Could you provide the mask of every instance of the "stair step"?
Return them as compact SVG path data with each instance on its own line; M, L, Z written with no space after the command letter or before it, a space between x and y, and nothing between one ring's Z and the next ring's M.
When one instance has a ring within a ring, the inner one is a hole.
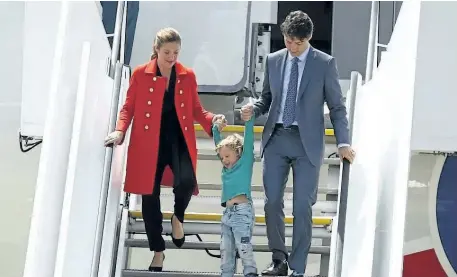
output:
M179 272L175 271L151 272L144 270L135 270L130 269L126 270L123 270L122 276L125 277L147 277L156 276L161 277L159 276L168 277L198 277L202 276L207 277L219 277L221 276L220 272ZM316 275L314 276L304 276L307 277L325 277L320 275ZM236 274L233 276L240 277L245 276L242 274Z
M199 183L198 185L200 190L221 190L222 188L221 184L207 183ZM338 190L337 188L319 187L318 188L318 194L338 195ZM262 192L264 191L264 187L260 185L254 185L254 183L251 187L252 192ZM293 187L286 187L284 192L287 193L293 193Z
M191 201L189 204L188 210L193 212L216 211L222 210L220 199L220 195L205 195L201 192L198 196L193 196ZM313 205L312 209L314 214L318 214L323 213L331 215L336 215L337 209L337 201L318 201ZM162 208L168 210L173 209L174 203L174 193L162 192L160 198L161 196ZM264 209L265 198L261 196L252 196L252 204L255 209L256 213L263 213ZM291 214L293 209L293 195L289 195L284 198L284 210L285 214Z
M227 125L222 131L222 133L244 133L245 126L243 125ZM264 128L263 126L254 126L254 133L262 133ZM328 136L334 136L334 130L332 129L327 128L326 130L325 128L325 135ZM195 131L203 131L203 129L201 125L199 124L194 124L194 127Z
M221 235L221 224L218 222L203 222L205 223L188 221L183 225L185 235ZM326 227L320 226L313 226L312 233L312 238L323 239L331 239L331 233ZM135 234L145 234L145 227L143 221L137 221L128 226L127 232ZM263 223L258 225L256 225L253 231L253 236L266 236L266 227ZM170 220L164 220L163 225L163 235L170 235L172 231L172 228ZM290 225L285 225L285 237L292 237L293 231L293 227Z
M219 160L218 156L216 155L214 151L212 153L208 151L204 151L198 150L198 160L205 161L212 160L210 161L215 160L215 161ZM332 165L339 165L340 163L340 159L338 158L324 158L323 160L323 164ZM261 158L259 153L255 153L255 161L257 162L261 162Z
M192 241L188 242L186 241L180 249L197 250L220 250L220 242L196 242ZM129 247L148 248L149 246L148 241L145 239L125 239L125 247ZM315 246L311 245L309 253L316 254L326 254L326 255L330 254L330 246ZM267 244L254 244L253 246L254 252L271 252ZM165 245L166 249L178 249L173 243L173 242L169 240L165 240ZM291 246L287 246L288 253L291 251Z
M193 213L189 212L185 214L185 221L190 221L211 222L221 222L222 213ZM332 217L326 216L313 216L312 221L313 219L313 225L327 226L332 223ZM131 217L137 219L142 219L142 213L141 210L129 211ZM265 223L265 215L255 215L255 223ZM162 212L163 216L163 219L170 220L174 212ZM284 220L285 224L293 224L293 216L286 216Z

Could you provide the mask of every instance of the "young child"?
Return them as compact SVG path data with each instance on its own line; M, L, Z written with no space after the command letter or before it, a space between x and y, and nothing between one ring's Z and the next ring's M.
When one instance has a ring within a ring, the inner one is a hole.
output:
M254 118L246 122L245 129L244 138L237 134L230 135L223 139L220 132L221 122L215 122L212 129L217 153L223 165L222 174L222 190L221 205L225 208L221 222L222 231L221 236L221 277L233 277L236 271L236 253L238 252L243 264L243 272L244 276L257 276L257 269L251 241L255 219L255 213L251 197L251 183L254 160Z

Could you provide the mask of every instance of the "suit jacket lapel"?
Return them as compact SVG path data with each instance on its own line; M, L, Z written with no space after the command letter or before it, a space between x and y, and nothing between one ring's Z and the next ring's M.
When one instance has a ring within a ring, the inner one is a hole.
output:
M280 79L278 91L279 92L276 96L281 98L283 91L284 75L286 62L288 50L284 49L280 57L277 61L277 69L280 74Z
M315 71L313 70L315 57L316 54L313 47L310 46L309 52L307 56L305 66L300 84L298 95L298 99L300 99L303 95L309 83L313 76L312 76Z

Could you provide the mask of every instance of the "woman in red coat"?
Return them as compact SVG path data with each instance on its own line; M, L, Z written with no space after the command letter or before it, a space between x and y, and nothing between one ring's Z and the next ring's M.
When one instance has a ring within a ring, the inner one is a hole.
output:
M164 258L165 243L162 237L162 216L160 204L160 185L172 186L175 197L174 212L172 219L172 240L177 247L181 247L185 240L183 225L185 211L193 194L198 194L196 175L197 154L194 121L199 122L207 133L211 136L212 123L219 119L226 121L223 115L214 115L203 108L200 103L197 88L196 76L192 70L185 67L177 61L181 45L181 39L179 33L170 27L159 31L155 39L151 61L136 68L132 75L124 106L120 112L115 132L111 133L106 139L105 144L113 143L117 145L123 142L124 135L133 120L130 142L128 149L127 168L124 191L130 193L142 195L142 211L150 250L155 252L149 271L161 271Z

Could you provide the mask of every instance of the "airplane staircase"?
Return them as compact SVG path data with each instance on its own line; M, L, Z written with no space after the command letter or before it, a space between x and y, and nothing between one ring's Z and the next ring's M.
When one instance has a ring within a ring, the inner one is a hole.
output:
M55 263L58 270L53 276L77 276L75 269L80 267L87 272L90 267L91 277L188 276L220 276L220 272L193 272L194 267L178 269L165 265L164 269L168 271L154 273L143 270L149 266L150 259L136 268L132 264L136 262L134 252L148 247L138 195L123 194L122 189L125 168L126 146L129 142L130 131L128 131L123 145L110 149L104 150L103 175L101 179L100 196L90 203L98 205L98 211L89 228L82 228L84 233L76 231L85 217L78 210L76 205L86 206L86 192L78 194L68 194L64 202L67 207L65 222L61 224L56 221L54 225L62 230L58 241L52 242L61 249L56 263L51 256L45 266L51 273ZM350 166L348 161L341 161L336 154L336 143L332 130L325 130L326 149L321 170L317 201L313 207L313 219L312 242L310 254L319 256L317 268L312 270L314 275L325 277L341 277L341 270ZM210 257L219 258L217 252L220 248L220 222L222 208L219 201L221 185L220 180L220 170L221 164L215 153L212 139L203 133L201 126L195 125L197 135L198 161L197 177L201 194L193 197L185 215L184 231L187 239L181 250L190 255L184 258L193 262L192 251L205 251ZM126 6L124 1L119 1L111 56L107 68L96 68L96 74L106 74L113 79L110 110L108 132L115 128L116 118L124 101L130 77L130 68L124 64L122 40L125 34L125 19ZM258 253L270 252L266 240L266 229L263 208L264 197L261 182L261 159L258 152L263 127L256 126L255 131L256 159L252 189L256 216L254 231L254 251ZM292 208L293 189L291 185L292 179L289 174L284 196L286 235L289 250L293 223ZM167 237L171 234L171 221L173 195L170 190L162 188L161 197L162 211L164 216L163 235ZM351 76L351 85L346 97L350 126L353 121L353 109L356 93L361 83L360 73L353 72ZM35 274L35 268L43 266L38 262L38 255L30 258L29 274ZM224 129L224 133L243 132L243 126L229 126ZM72 42L71 46L83 41L85 45L83 53L88 55L91 45L86 39L77 38L82 41ZM76 251L84 239L86 255L79 255ZM171 240L166 240L166 249L172 251L175 247ZM259 273L266 265L256 259ZM84 101L78 101L76 109L83 111ZM101 65L101 52L92 56ZM213 181L201 180L206 175L213 175ZM68 242L72 242L72 251L68 251ZM77 167L76 163L67 167L73 170ZM220 264L219 260L215 259L213 264ZM82 126L75 125L75 132ZM44 226L41 221L35 226ZM51 156L51 150L45 154ZM47 277L43 272L40 276ZM83 264L79 259L85 259ZM93 253L88 254L89 248ZM97 47L97 40L93 44Z
M313 242L309 253L320 255L320 263L319 276L328 276L331 250L331 242L332 232L335 232L333 222L337 215L341 165L340 159L333 154L324 159L322 172L326 173L327 184L319 184L318 193L318 200L313 208ZM117 263L117 267L122 267L122 277L160 276L220 276L220 273L181 271L167 271L155 273L137 269L128 268L130 253L134 248L148 248L148 241L144 238L145 230L141 210L137 208L139 204L132 201L124 206L128 216L120 222L119 246ZM205 251L214 257L219 258L209 251L220 251L220 240L204 241L201 236L208 235L220 235L220 225L221 213L207 212L187 212L185 216L184 231L188 238L186 242L181 249L186 249L198 251ZM221 210L218 196L213 194L221 189L221 184L205 183L199 183L200 194L192 198L188 211L197 206L204 206L210 211ZM266 237L265 217L263 213L263 187L258 184L252 184L253 200L256 212L256 223L253 236L256 242L255 237ZM198 157L199 163L204 161L218 164L211 167L218 167L220 162L212 149L208 147L212 141L202 136L197 142L199 149ZM286 237L291 238L292 232L293 215L291 217L292 188L289 184L285 191ZM164 221L164 228L163 235L167 237L171 235L171 211L163 211ZM162 206L168 206L172 209L173 195L162 188L161 198ZM254 243L254 252L270 252L267 244ZM242 131L241 126L228 126L226 133L230 133L231 130ZM177 249L169 238L166 242L166 249ZM199 240L193 242L188 239L194 236ZM195 125L198 134L202 127ZM327 141L332 141L333 137L327 135ZM266 265L258 264L259 271ZM256 162L261 162L257 152ZM256 129L257 133L261 131L261 127ZM220 263L217 259L214 263Z
M348 186L349 166L348 161L341 161L336 154L336 144L333 129L325 129L325 136L326 146L318 191L318 199L313 208L313 220L312 244L309 253L320 256L317 272L314 276L331 277L340 276L344 236L346 204ZM181 250L190 253L188 259L193 259L190 251L204 251L210 256L216 258L221 257L217 253L220 248L220 222L222 209L219 201L221 185L220 180L220 162L215 154L213 142L203 131L200 125L194 124L197 137L198 158L197 177L199 184L200 194L192 198L185 216L184 231L187 239ZM177 270L172 267L164 265L164 272L149 272L144 269L149 266L150 258L145 264L141 263L141 268L132 268L133 252L139 249L147 249L148 245L138 196L121 193L121 204L117 213L113 252L110 263L111 267L109 276L122 277L162 276L184 277L201 276L220 276L220 272L196 272L191 268ZM263 206L264 201L262 181L255 182L253 177L253 199L256 215L254 231L254 252L270 252L266 240L266 230ZM293 192L291 174L287 182L284 198L286 232L286 243L290 250L291 244L293 218L292 213L292 202ZM171 218L173 206L173 193L165 188L161 188L161 199L163 218L163 235L168 238L171 233ZM355 94L361 83L361 77L359 73L353 72L351 78L351 85L346 98L350 124L352 123ZM254 175L261 176L261 159L258 152L263 127L255 126L255 136L256 162L254 166ZM244 127L232 125L224 129L224 134L237 132L243 135ZM119 104L123 103L126 87L121 85L119 91L114 93L119 95ZM212 174L219 177L211 181L200 181L202 175ZM177 249L170 239L166 239L166 250ZM257 266L260 273L266 265L257 261ZM116 67L126 67L121 63L117 62ZM204 239L205 236L214 236L211 240ZM129 133L125 140L125 146L129 141ZM114 80L121 78L114 73ZM255 241L264 239L264 244ZM214 264L220 264L219 260L215 259ZM200 207L200 211L195 211L196 207ZM124 159L126 153L124 149Z

